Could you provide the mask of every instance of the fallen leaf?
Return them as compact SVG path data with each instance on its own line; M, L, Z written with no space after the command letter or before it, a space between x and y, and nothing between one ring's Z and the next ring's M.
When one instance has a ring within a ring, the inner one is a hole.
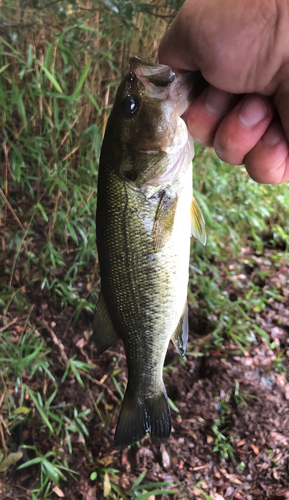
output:
M94 486L90 488L89 487L88 491L83 494L83 500L97 500L96 493L96 486Z
M111 489L111 485L108 473L106 472L105 471L104 484L104 493L103 491L104 497L108 497L110 494Z
M272 462L276 463L276 462L280 461L280 460L282 457L282 453L279 453L277 456L272 459Z
M252 444L250 445L252 449L256 455L259 454L259 448L256 446Z
M273 468L273 472L272 472L274 479L279 480L281 476L277 469Z
M227 473L228 472L224 469L220 469L220 471L231 483L239 485L240 484L242 484L242 480L241 482L235 475Z
M217 493L211 492L210 495L213 500L225 500L223 496Z
M32 409L22 406L20 407L19 407L14 410L14 414L28 414L31 410Z
M6 471L7 470L9 466L14 464L18 461L23 457L23 452L17 452L15 453L10 453L0 464L0 472Z
M168 453L164 444L162 443L161 442L160 448L162 459L162 464L164 468L164 469L168 470L170 466L170 457Z
M52 490L53 490L54 493L59 497L63 497L65 496L62 490L56 485L55 485Z

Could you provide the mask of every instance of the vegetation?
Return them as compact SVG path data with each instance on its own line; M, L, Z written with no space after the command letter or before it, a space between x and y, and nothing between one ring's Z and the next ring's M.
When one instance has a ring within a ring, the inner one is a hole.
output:
M116 0L85 2L21 2L21 8L12 0L2 0L0 27L0 104L1 111L0 216L1 275L0 301L2 326L0 332L0 476L13 465L15 471L29 468L35 475L34 486L27 489L28 498L51 498L52 491L57 495L65 481L76 479L74 452L80 442L91 482L101 484L105 498L145 499L159 494L170 495L184 491L181 484L166 482L148 483L143 472L125 492L118 484L119 470L110 467L110 457L93 457L86 441L90 433L92 410L98 416L99 424L94 432L100 433L111 421L110 407L106 400L108 394L118 400L109 388L95 378L95 367L77 339L77 351L66 339L73 334L72 325L90 325L99 290L99 278L95 239L95 216L98 163L102 137L117 85L127 68L129 55L134 54L156 61L158 43L179 2L148 2ZM242 167L232 168L218 160L211 151L197 147L194 169L194 190L205 217L208 239L206 248L193 242L189 290L189 304L210 320L211 329L201 351L194 342L189 345L187 357L205 354L209 344L218 347L228 338L242 354L259 335L275 350L276 345L258 322L257 314L264 309L272 297L278 300L280 289L264 290L260 283L264 277L264 270L248 283L246 291L231 298L220 275L218 262L239 257L242 247L250 246L258 256L267 244L276 249L270 262L273 267L288 259L289 205L287 186L260 186L250 180ZM221 418L213 423L214 451L229 459L233 454L223 412ZM122 398L121 358L114 354L111 379L119 398ZM66 399L65 395L72 383L91 395L90 403ZM47 322L42 313L50 308L58 310L62 341L55 334L55 314ZM225 266L228 279L240 284L238 265L233 269ZM282 352L277 359L275 370L283 371ZM101 386L97 398L92 397L92 386ZM240 405L245 401L238 392L233 395ZM89 328L82 333L86 345L90 334ZM254 266L254 258L248 257L247 266ZM62 313L68 321L62 321Z

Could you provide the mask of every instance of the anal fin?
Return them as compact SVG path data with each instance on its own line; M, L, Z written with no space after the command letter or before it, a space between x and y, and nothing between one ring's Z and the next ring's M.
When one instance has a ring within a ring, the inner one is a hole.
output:
M185 355L188 338L189 325L188 324L188 306L186 302L183 314L181 316L178 324L176 330L175 330L171 339L181 356L184 357Z
M102 291L99 296L99 300L95 311L93 323L93 332L92 339L96 345L98 355L102 354L106 350L120 339L116 333L104 300Z

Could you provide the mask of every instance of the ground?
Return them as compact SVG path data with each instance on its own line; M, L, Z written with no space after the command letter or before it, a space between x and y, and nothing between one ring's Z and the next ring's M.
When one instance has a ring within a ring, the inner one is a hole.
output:
M223 288L233 302L249 291L249 281L254 283L262 293L278 288L279 294L273 293L264 307L257 307L246 313L269 335L267 340L256 332L252 342L243 348L228 338L218 342L214 324L215 318L206 318L200 305L189 303L189 317L190 331L188 356L182 361L171 343L165 362L164 379L168 394L178 412L172 409L172 434L165 443L153 442L147 436L141 443L123 451L113 449L113 438L121 403L120 396L126 385L126 366L124 349L121 342L98 358L90 337L92 329L92 315L83 312L76 324L72 326L73 307L61 308L54 298L41 292L37 281L28 285L22 281L25 260L21 258L17 264L14 276L18 287L25 287L25 293L31 305L29 321L37 335L43 336L47 347L51 349L53 372L59 387L54 404L70 403L80 412L90 408L86 423L89 435L83 440L76 434L72 455L63 444L68 467L80 474L73 478L66 473L67 480L54 487L50 499L64 498L84 500L101 499L115 493L115 498L122 498L111 486L115 485L127 494L127 498L137 498L130 489L142 472L147 471L142 483L153 482L170 483L163 488L176 491L175 496L163 495L155 498L214 499L280 500L289 498L289 353L289 262L282 248L278 250L267 248L261 256L248 247L242 249L239 259L215 262ZM15 498L21 500L32 498L28 492L35 484L36 465L18 471L18 465L33 457L27 449L22 460L0 475L0 500ZM35 445L43 454L61 445L43 426L39 428L36 409L26 393L26 404L32 407L32 418L21 427L16 427L8 438L8 446ZM70 373L61 384L67 362L74 354L81 360L94 366L88 373L80 372L84 387ZM27 322L27 314L20 315L13 303L9 308L8 317L10 321L17 317L17 321L11 325L12 342L16 343ZM53 391L53 385L49 378L35 375L26 383L34 390L49 396ZM84 294L88 286L83 275L77 279ZM153 489L145 498L155 499ZM90 475L97 470L97 478Z

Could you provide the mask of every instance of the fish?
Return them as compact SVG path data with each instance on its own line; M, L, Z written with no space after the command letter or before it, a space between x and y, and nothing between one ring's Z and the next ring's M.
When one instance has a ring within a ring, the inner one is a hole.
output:
M115 433L114 444L116 448L123 448L141 440L148 432L152 439L166 440L171 431L170 407L163 380L163 366L170 339L174 343L179 353L184 357L188 336L188 320L187 289L189 273L190 239L191 233L204 244L206 243L205 221L192 192L192 160L194 152L194 145L185 122L181 117L187 108L190 91L190 75L177 73L168 66L146 62L133 56L130 60L130 70L119 86L111 113L108 120L101 151L98 178L96 225L97 246L101 281L101 290L93 321L93 339L99 356L121 338L123 342L127 361L128 381Z

